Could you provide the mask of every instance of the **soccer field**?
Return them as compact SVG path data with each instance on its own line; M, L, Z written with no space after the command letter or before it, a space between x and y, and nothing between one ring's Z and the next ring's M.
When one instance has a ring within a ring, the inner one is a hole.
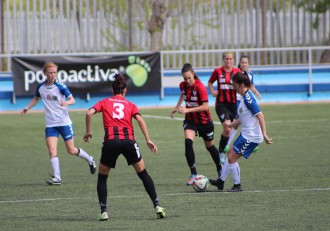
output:
M169 119L170 108L140 109L141 113L147 123L151 138L159 148L158 154L151 153L147 148L137 123L134 123L136 139L139 143L148 171L154 181L161 204L167 214L167 219L157 219L151 202L141 182L132 167L128 167L124 158L120 156L116 169L111 170L108 185L109 221L97 222L99 210L96 188L97 174L91 176L87 162L81 159L67 154L61 138L58 151L61 165L62 186L48 186L45 181L51 171L48 154L44 138L44 113L29 113L22 117L18 114L0 114L0 154L1 158L0 179L0 230L94 230L276 230L329 230L330 224L330 139L330 104L291 104L289 105L260 105L265 115L268 135L273 138L274 144L270 145L262 144L258 152L253 154L248 160L240 158L241 181L244 191L239 193L220 192L214 187L210 186L208 192L198 193L184 184L190 175L184 155L184 139L182 125L183 115L176 114L176 119ZM93 138L89 144L83 142L82 138L85 131L85 112L70 112L75 128L75 138L76 146L81 147L99 160L100 156L103 134L101 113L93 118ZM213 179L216 175L215 166L200 137L196 137L194 144L198 173ZM217 147L221 131L221 126L213 108L210 109L216 122L215 139ZM229 176L225 184L225 191L233 185Z

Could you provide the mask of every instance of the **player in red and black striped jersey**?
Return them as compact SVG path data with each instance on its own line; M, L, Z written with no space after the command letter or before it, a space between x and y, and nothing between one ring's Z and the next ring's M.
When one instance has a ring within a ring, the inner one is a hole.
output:
M206 147L213 159L216 165L218 176L220 173L221 167L218 150L215 148L213 140L214 134L214 127L208 104L208 94L206 88L195 73L192 67L188 62L183 67L181 72L184 79L180 84L181 95L175 108L170 115L173 119L173 113L178 112L185 115L185 119L183 123L185 138L185 154L188 165L190 167L191 175L187 182L187 185L191 185L197 175L195 159L195 155L193 147L193 141L196 135L202 136ZM180 107L184 99L187 106L184 107Z
M216 112L222 124L223 131L221 137L219 144L220 160L223 165L225 159L225 155L224 151L228 142L231 128L224 126L225 121L233 121L237 115L236 106L237 99L236 98L236 91L232 84L232 79L233 75L241 71L240 69L233 67L234 60L232 52L224 52L223 57L224 65L215 69L210 77L208 82L208 86L212 95L216 98L216 102L215 109L216 107ZM213 85L214 82L217 82L217 90L214 90Z
M157 196L154 184L152 179L146 170L143 158L140 152L138 143L135 141L134 134L134 129L132 123L132 118L136 119L143 134L146 140L146 143L152 152L157 153L157 147L151 140L149 136L146 124L139 112L137 106L124 98L127 92L125 80L123 76L117 74L112 85L114 96L112 97L106 98L98 102L92 107L88 111L86 115L86 132L84 136L84 139L87 143L92 136L91 128L92 116L102 111L103 119L103 124L105 132L104 139L99 167L99 171L97 185L97 189L101 212L99 220L108 220L107 207L107 180L110 170L116 166L116 161L120 154L123 154L127 161L128 165L132 165L137 173L154 205L158 218L163 218L166 216L163 210L160 206Z

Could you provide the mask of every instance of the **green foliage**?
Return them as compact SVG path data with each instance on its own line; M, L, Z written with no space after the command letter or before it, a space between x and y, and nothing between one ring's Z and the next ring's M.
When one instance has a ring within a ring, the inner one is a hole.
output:
M50 171L48 154L44 139L44 113L28 114L24 116L0 114L0 145L1 165L0 224L1 230L21 231L62 230L200 230L243 230L328 230L330 207L328 206L330 195L329 187L330 159L325 156L329 149L328 135L330 123L329 114L329 104L300 104L298 105L260 105L266 119L268 134L274 141L273 145L262 144L259 151L247 159L240 159L241 179L244 190L242 193L232 193L220 192L210 185L208 193L195 193L192 187L184 186L189 174L184 154L184 143L182 121L157 118L147 118L146 114L169 118L170 108L141 109L141 114L145 118L151 138L159 147L159 154L152 154L146 146L142 133L137 128L135 133L148 171L154 181L159 198L168 216L164 221L156 219L152 204L144 189L142 184L132 168L128 167L124 158L119 156L116 168L111 171L108 181L108 199L110 219L106 222L100 222L96 220L99 208L96 190L97 173L91 176L87 163L81 159L67 154L61 138L58 144L63 184L59 186L47 186L45 181ZM82 148L99 160L103 136L102 118L99 114L94 117L92 126L93 136L90 144L84 143L82 139L85 129L85 111L70 113L76 128L75 145ZM198 172L210 178L216 177L215 166L200 137L196 137L194 144ZM217 144L220 137L221 127L216 123L215 138ZM230 176L225 184L225 190L230 188L232 184ZM218 122L214 107L211 107L212 117ZM175 118L183 118L181 114Z
M319 16L320 14L324 14L328 11L330 10L330 0L321 0L317 1L303 0L299 0L297 4L300 7L305 7L307 11L311 12L312 13L316 13L316 15L315 19L313 23L313 28L316 29L318 28L319 24Z

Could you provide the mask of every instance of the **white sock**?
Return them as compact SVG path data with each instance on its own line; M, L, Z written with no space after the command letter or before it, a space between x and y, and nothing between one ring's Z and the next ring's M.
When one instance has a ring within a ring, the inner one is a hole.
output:
M80 157L86 160L89 164L93 161L93 157L92 157L86 152L82 149L80 148L78 148L80 151L78 155Z
M55 157L51 158L50 161L51 166L53 170L53 173L54 177L59 178L57 179L61 180L60 172L60 168L59 159L56 155Z
M240 184L240 168L238 162L234 162L236 163L230 164L230 171L232 179L234 184Z
M232 128L229 135L229 139L227 143L227 146L229 146L232 142L237 132L237 129Z
M230 165L228 161L228 159L227 157L221 171L221 175L220 179L223 181L225 181L227 177L230 172Z

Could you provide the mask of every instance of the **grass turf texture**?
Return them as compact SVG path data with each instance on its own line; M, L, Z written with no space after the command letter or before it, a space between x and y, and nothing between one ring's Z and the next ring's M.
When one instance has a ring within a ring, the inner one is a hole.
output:
M45 181L51 171L44 136L44 113L30 113L22 117L17 114L0 114L1 131L0 136L1 175L0 182L0 230L206 230L327 230L330 226L330 179L329 135L330 125L330 113L329 104L300 104L298 105L261 105L266 118L268 134L274 141L273 145L262 144L259 151L251 156L248 160L240 159L241 181L244 191L240 193L218 192L215 187L210 186L207 193L196 193L192 187L185 186L189 173L184 154L184 141L182 121L167 119L171 109L141 109L141 115L161 116L166 118L150 118L145 116L151 138L159 146L159 153L155 155L148 150L137 124L134 122L136 136L149 173L153 178L161 205L166 208L167 218L161 220L157 219L151 202L145 191L141 182L132 167L128 167L124 158L120 156L116 169L111 170L108 182L109 221L97 222L99 210L96 188L97 173L91 176L87 163L80 158L67 155L61 138L58 147L63 182L61 186L48 186ZM75 140L77 146L82 148L99 160L103 133L101 113L93 118L93 137L90 144L83 143L85 112L70 112L76 132ZM205 148L201 138L196 137L194 144L198 172L213 179L216 175L215 167L211 158ZM216 123L215 142L217 147L222 127ZM226 191L233 185L229 176L225 184ZM219 121L214 112L214 108L210 108L215 122ZM176 119L184 116L176 114Z

